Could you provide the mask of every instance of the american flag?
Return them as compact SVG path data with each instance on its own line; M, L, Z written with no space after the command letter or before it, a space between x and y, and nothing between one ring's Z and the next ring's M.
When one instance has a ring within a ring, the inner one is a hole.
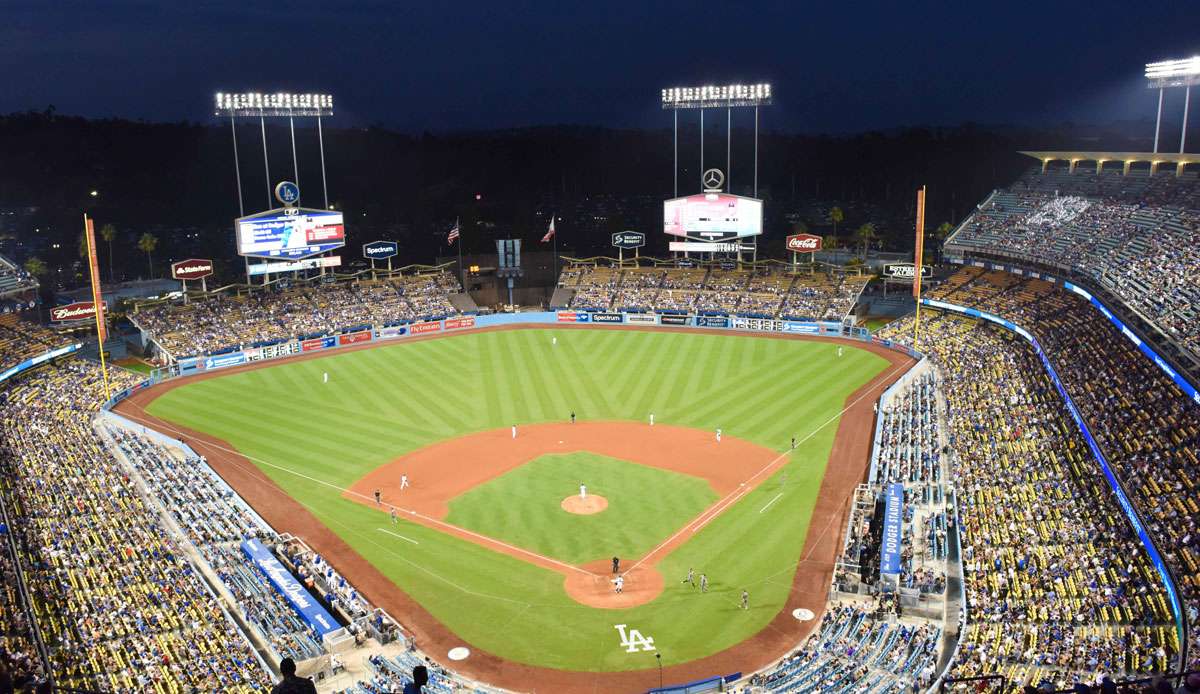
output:
M555 236L555 223L554 216L552 216L550 222L548 230L541 240L542 244L548 242Z
M454 243L460 236L460 232L459 223L456 218L456 222L453 228L448 232L447 239L447 244L450 245Z

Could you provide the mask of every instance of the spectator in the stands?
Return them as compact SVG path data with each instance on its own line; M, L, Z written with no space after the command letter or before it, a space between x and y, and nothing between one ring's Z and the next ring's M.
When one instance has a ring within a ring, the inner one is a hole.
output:
M424 685L428 683L428 672L426 666L418 665L413 668L413 681L404 686L403 694L422 694Z
M296 676L296 663L290 658L283 658L280 663L280 671L283 679L271 689L271 694L316 694L316 688L313 682L308 678L303 678Z

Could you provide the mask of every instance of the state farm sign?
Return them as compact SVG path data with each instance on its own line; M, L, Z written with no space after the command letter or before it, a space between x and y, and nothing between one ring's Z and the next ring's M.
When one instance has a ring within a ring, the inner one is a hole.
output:
M190 259L177 262L171 265L171 271L173 279L184 280L192 280L204 278L213 274L213 261L205 259Z
M56 307L50 309L50 316L53 321L60 322L76 321L90 319L94 319L95 315L94 301L84 301Z
M820 251L822 247L822 237L810 234L795 234L786 237L786 247L789 252L813 252Z

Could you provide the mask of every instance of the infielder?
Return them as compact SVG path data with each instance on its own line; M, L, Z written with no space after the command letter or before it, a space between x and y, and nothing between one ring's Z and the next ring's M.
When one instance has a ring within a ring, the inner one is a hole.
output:
M722 431L719 427L717 430L716 428L716 440L718 443L721 442L722 436Z
M741 595L741 609L748 610L748 598L749 600L748 592L744 589Z
M517 436L517 427L514 423L511 428L511 431L512 439L516 440Z
M701 573L700 578L700 589L702 593L707 593L708 587L708 581L707 577L705 573Z
M581 500L586 501L586 484L581 483L579 488L580 490L580 496Z
M696 585L695 577L695 573L693 568L689 568L688 574L685 578L681 583L690 583L694 589Z
M377 489L374 492L375 501L377 505L381 505L381 490Z
M574 424L576 420L576 415L574 411L572 411L570 415L570 420L571 424Z
M408 488L410 485L407 475L403 474L401 478L401 482L400 487L401 490Z
M654 425L654 420L655 418L654 413L650 413L649 418L649 425L652 426Z
M619 594L623 593L623 587L625 579L624 579L623 575L619 575L611 581L614 583L615 589L615 593Z
M391 507L390 512L391 523L394 525L398 525L398 518L397 511L395 507Z

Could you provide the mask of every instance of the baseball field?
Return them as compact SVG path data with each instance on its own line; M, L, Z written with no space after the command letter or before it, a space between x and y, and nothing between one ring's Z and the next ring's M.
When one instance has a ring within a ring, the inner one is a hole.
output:
M463 668L485 677L489 670L474 659L580 673L615 673L655 668L657 654L671 667L714 655L775 628L784 609L803 603L819 614L825 594L798 596L794 577L806 558L806 538L834 542L840 533L842 497L813 519L842 415L852 405L869 408L885 384L903 370L897 361L848 343L692 332L551 328L481 331L336 353L174 382L124 403L118 411L187 438L280 530L296 532L316 547L356 554L343 571L359 586L353 565L391 585L362 578L363 593L430 640L473 649ZM337 539L308 536L299 518L311 516ZM623 594L616 594L610 563L615 555L627 580ZM684 580L690 570L708 580L707 593ZM586 485L587 508L580 507L581 485ZM399 588L403 602L384 594Z

